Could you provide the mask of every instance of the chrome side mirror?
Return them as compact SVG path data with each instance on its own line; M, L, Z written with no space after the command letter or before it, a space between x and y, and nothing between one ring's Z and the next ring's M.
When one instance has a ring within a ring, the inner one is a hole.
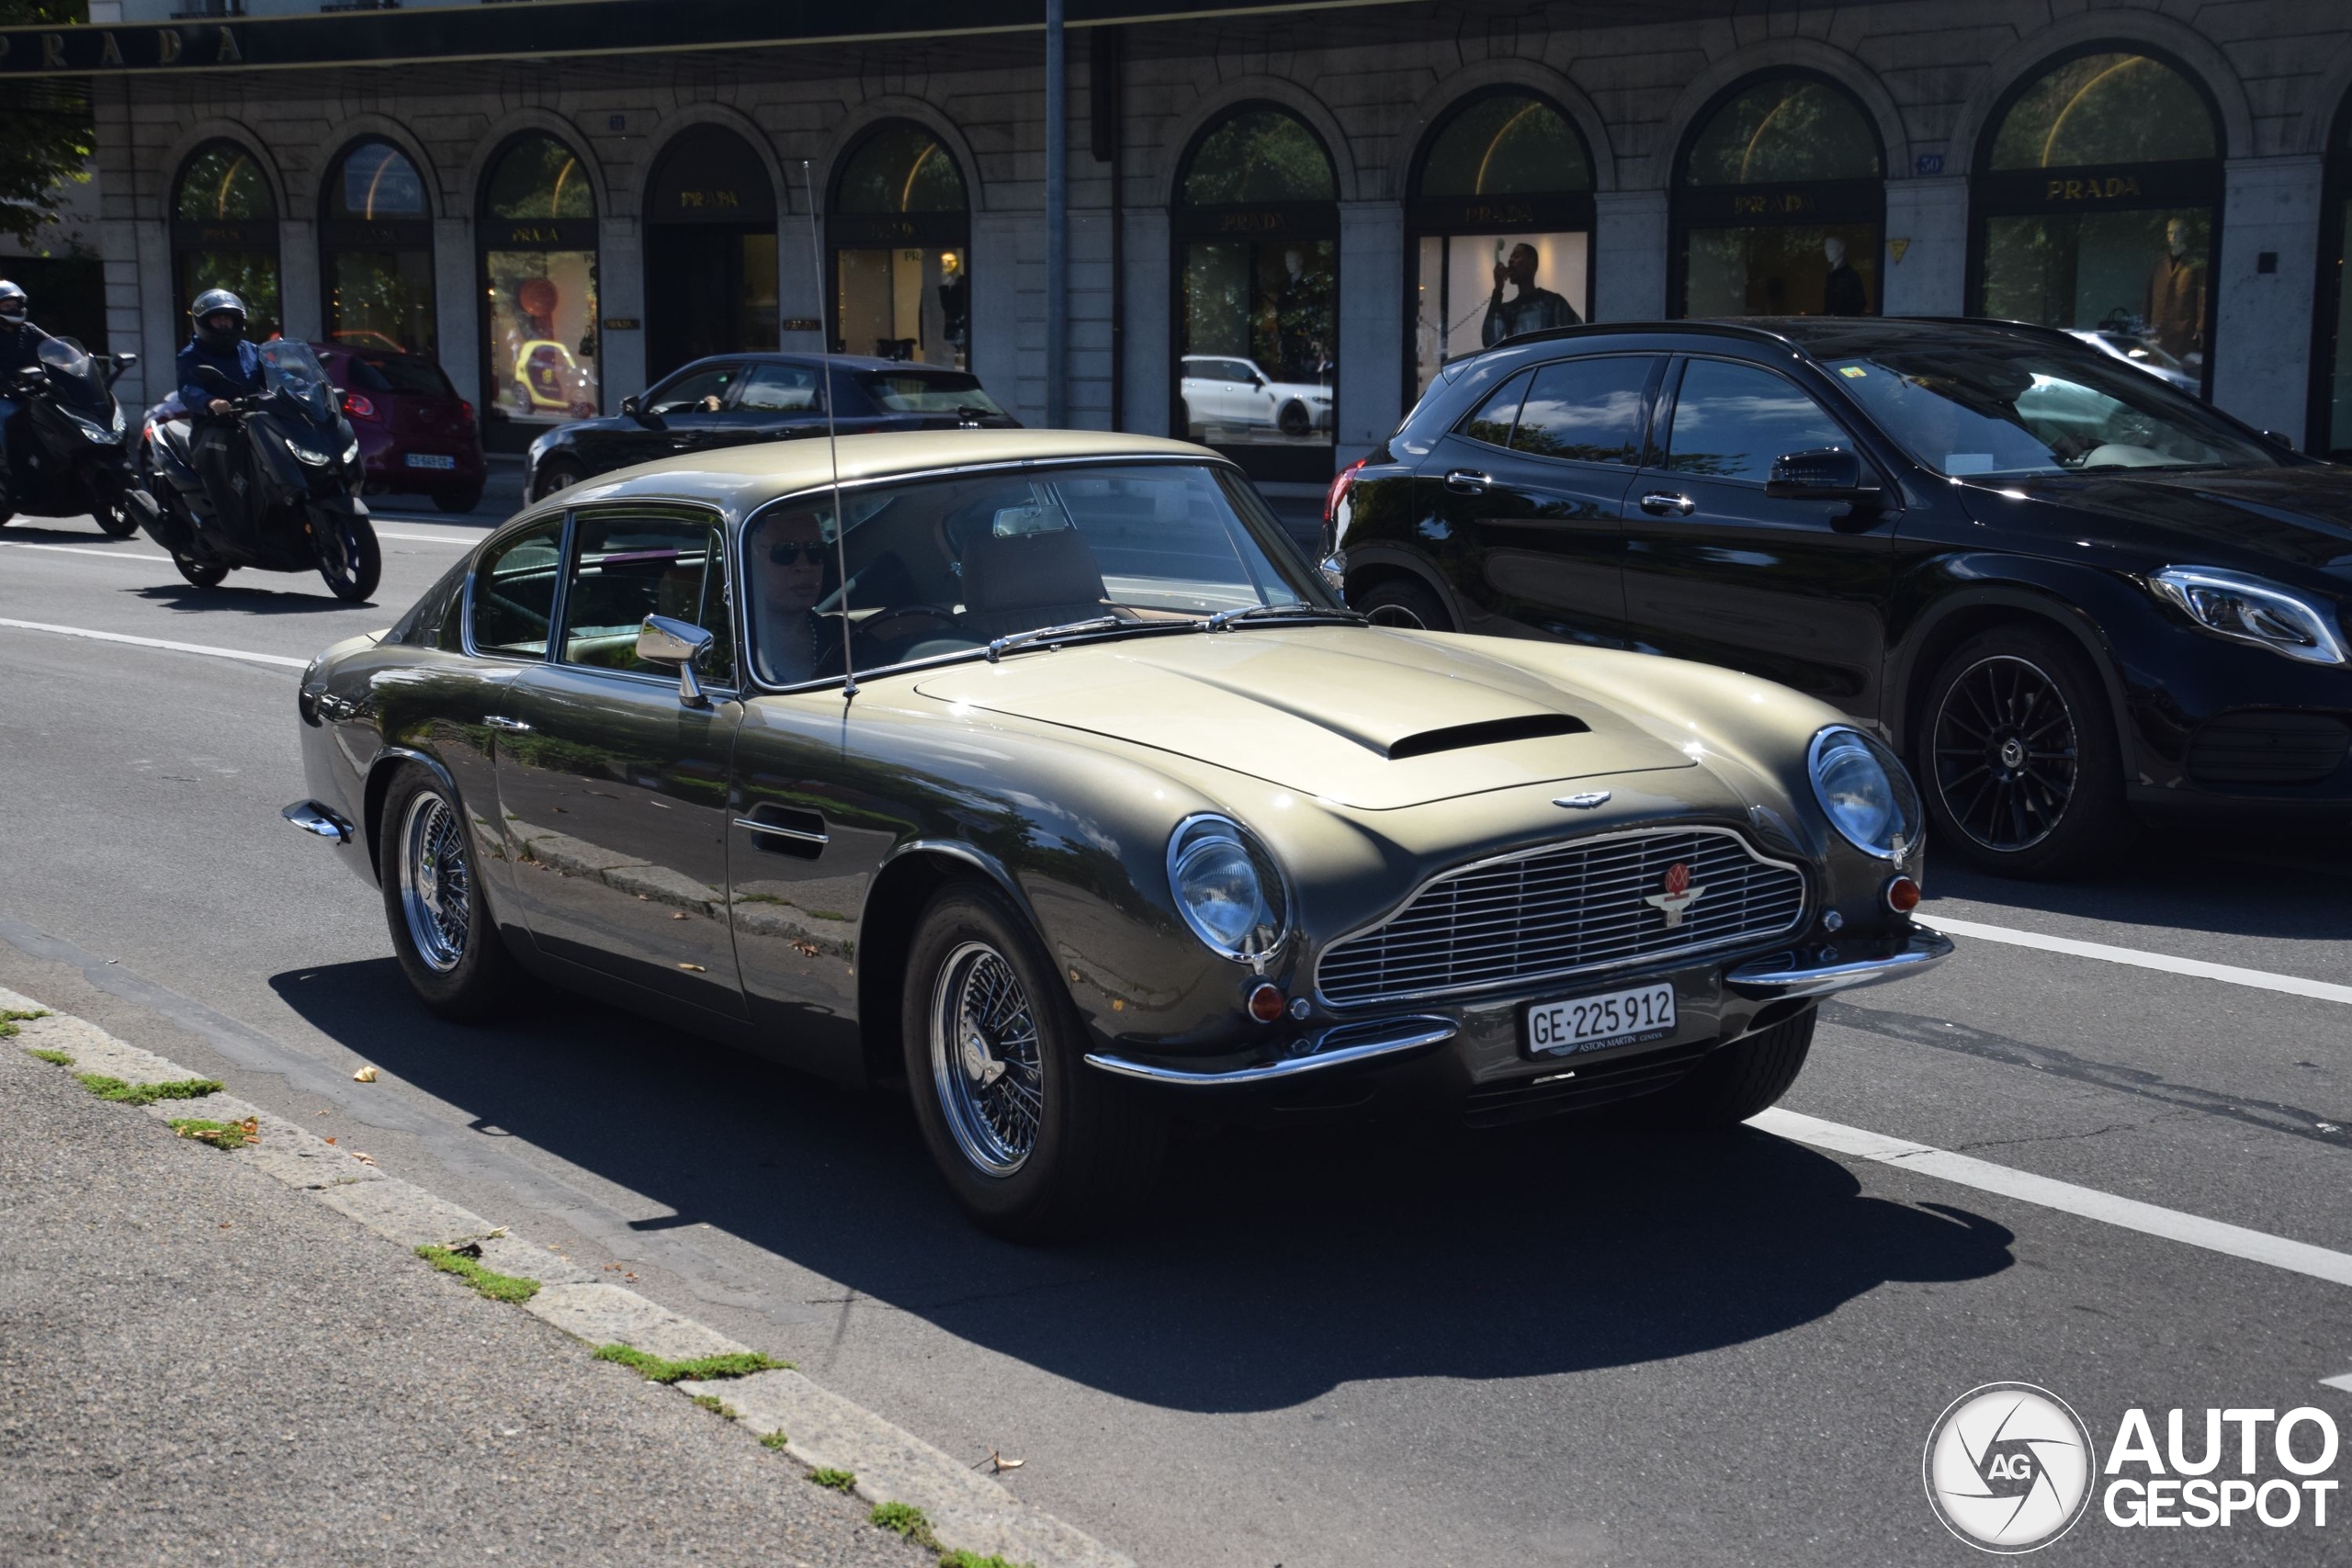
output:
M695 672L694 665L713 644L715 636L707 629L672 616L648 615L641 624L636 649L638 660L646 662L677 664L679 671L679 694L681 702L691 708L709 705Z

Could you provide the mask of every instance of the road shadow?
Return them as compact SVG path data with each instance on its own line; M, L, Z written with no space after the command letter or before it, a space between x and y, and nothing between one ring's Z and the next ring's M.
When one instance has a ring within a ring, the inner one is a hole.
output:
M2012 1234L1983 1215L1868 1198L1847 1168L1807 1148L1747 1129L1719 1138L1653 1140L1556 1122L1474 1135L1365 1125L1180 1142L1151 1200L1121 1234L1068 1249L1018 1248L967 1225L934 1174L902 1100L836 1089L732 1051L551 993L537 992L517 1023L469 1030L438 1022L416 1005L390 958L281 973L271 984L303 1018L369 1060L478 1119L676 1212L643 1229L706 1223L870 1297L996 1351L1095 1389L1163 1407L1206 1412L1280 1409L1358 1380L1401 1377L1515 1378L1658 1360L1761 1338L1821 1317L1886 1282L1978 1280L2010 1267Z
M373 601L345 602L333 597L313 572L270 574L288 581L286 589L246 584L234 579L214 588L201 588L183 582L155 583L125 591L173 612L198 613L233 610L245 615L283 615L383 608ZM293 585L308 581L309 592Z

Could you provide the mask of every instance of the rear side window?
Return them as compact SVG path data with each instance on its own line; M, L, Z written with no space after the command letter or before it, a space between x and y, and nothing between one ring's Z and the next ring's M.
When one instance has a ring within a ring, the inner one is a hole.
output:
M400 393L456 400L456 391L440 367L430 361L413 356L390 355L369 356L353 355L348 361L349 388L365 391Z
M1715 360L1691 360L1685 367L1672 418L1668 469L1699 477L1741 479L1760 484L1768 480L1775 457L1852 445L1845 432L1804 391L1781 376L1758 367Z
M1645 394L1656 364L1655 357L1617 355L1555 362L1538 367L1509 443L1514 449L1545 457L1591 462L1635 465L1640 461Z
M817 372L809 367L771 363L751 366L738 388L736 406L739 410L763 412L813 412L819 407Z
M1002 412L970 374L909 372L871 373L858 378L858 383L877 406L888 412L924 413L955 413L967 410L981 414L999 414Z
M717 641L696 668L702 677L723 687L734 684L735 668L727 599L722 530L716 519L687 514L582 513L577 520L575 556L566 604L562 658L566 663L670 675L673 666L641 662L636 655L637 636L646 616L658 615L696 625L713 632Z
M1510 444L1513 429L1532 378L1532 372L1523 372L1505 382L1457 427L1460 434L1494 446L1506 446Z
M538 660L546 655L560 571L562 521L558 517L546 520L492 546L481 558L475 571L470 613L473 641L477 653Z

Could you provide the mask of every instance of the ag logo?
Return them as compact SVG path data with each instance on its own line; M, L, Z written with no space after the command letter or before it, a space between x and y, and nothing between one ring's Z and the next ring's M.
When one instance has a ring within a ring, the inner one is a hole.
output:
M1964 1542L2000 1555L2030 1552L2062 1537L2081 1517L2089 1500L2094 1458L2088 1431L2069 1406L2044 1389L2021 1382L1999 1382L1974 1389L1949 1406L1931 1429L1922 1464L1928 1498L1940 1521Z
M1658 909L1665 916L1665 929L1672 930L1679 927L1689 908L1707 892L1705 886L1691 886L1691 874L1687 864L1678 861L1665 873L1662 893L1645 897L1643 901Z

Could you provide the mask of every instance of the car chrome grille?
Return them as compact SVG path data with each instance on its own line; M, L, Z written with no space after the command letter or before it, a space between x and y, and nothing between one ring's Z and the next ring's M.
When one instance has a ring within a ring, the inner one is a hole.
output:
M1318 991L1333 1005L1349 1006L1487 988L1775 939L1793 930L1805 911L1805 879L1795 868L1762 861L1732 831L1683 829L1642 831L1579 840L1464 868L1431 880L1394 918L1328 948L1317 968ZM1690 886L1705 890L1670 928L1664 911L1645 900L1665 891L1669 869L1679 863L1688 867Z

